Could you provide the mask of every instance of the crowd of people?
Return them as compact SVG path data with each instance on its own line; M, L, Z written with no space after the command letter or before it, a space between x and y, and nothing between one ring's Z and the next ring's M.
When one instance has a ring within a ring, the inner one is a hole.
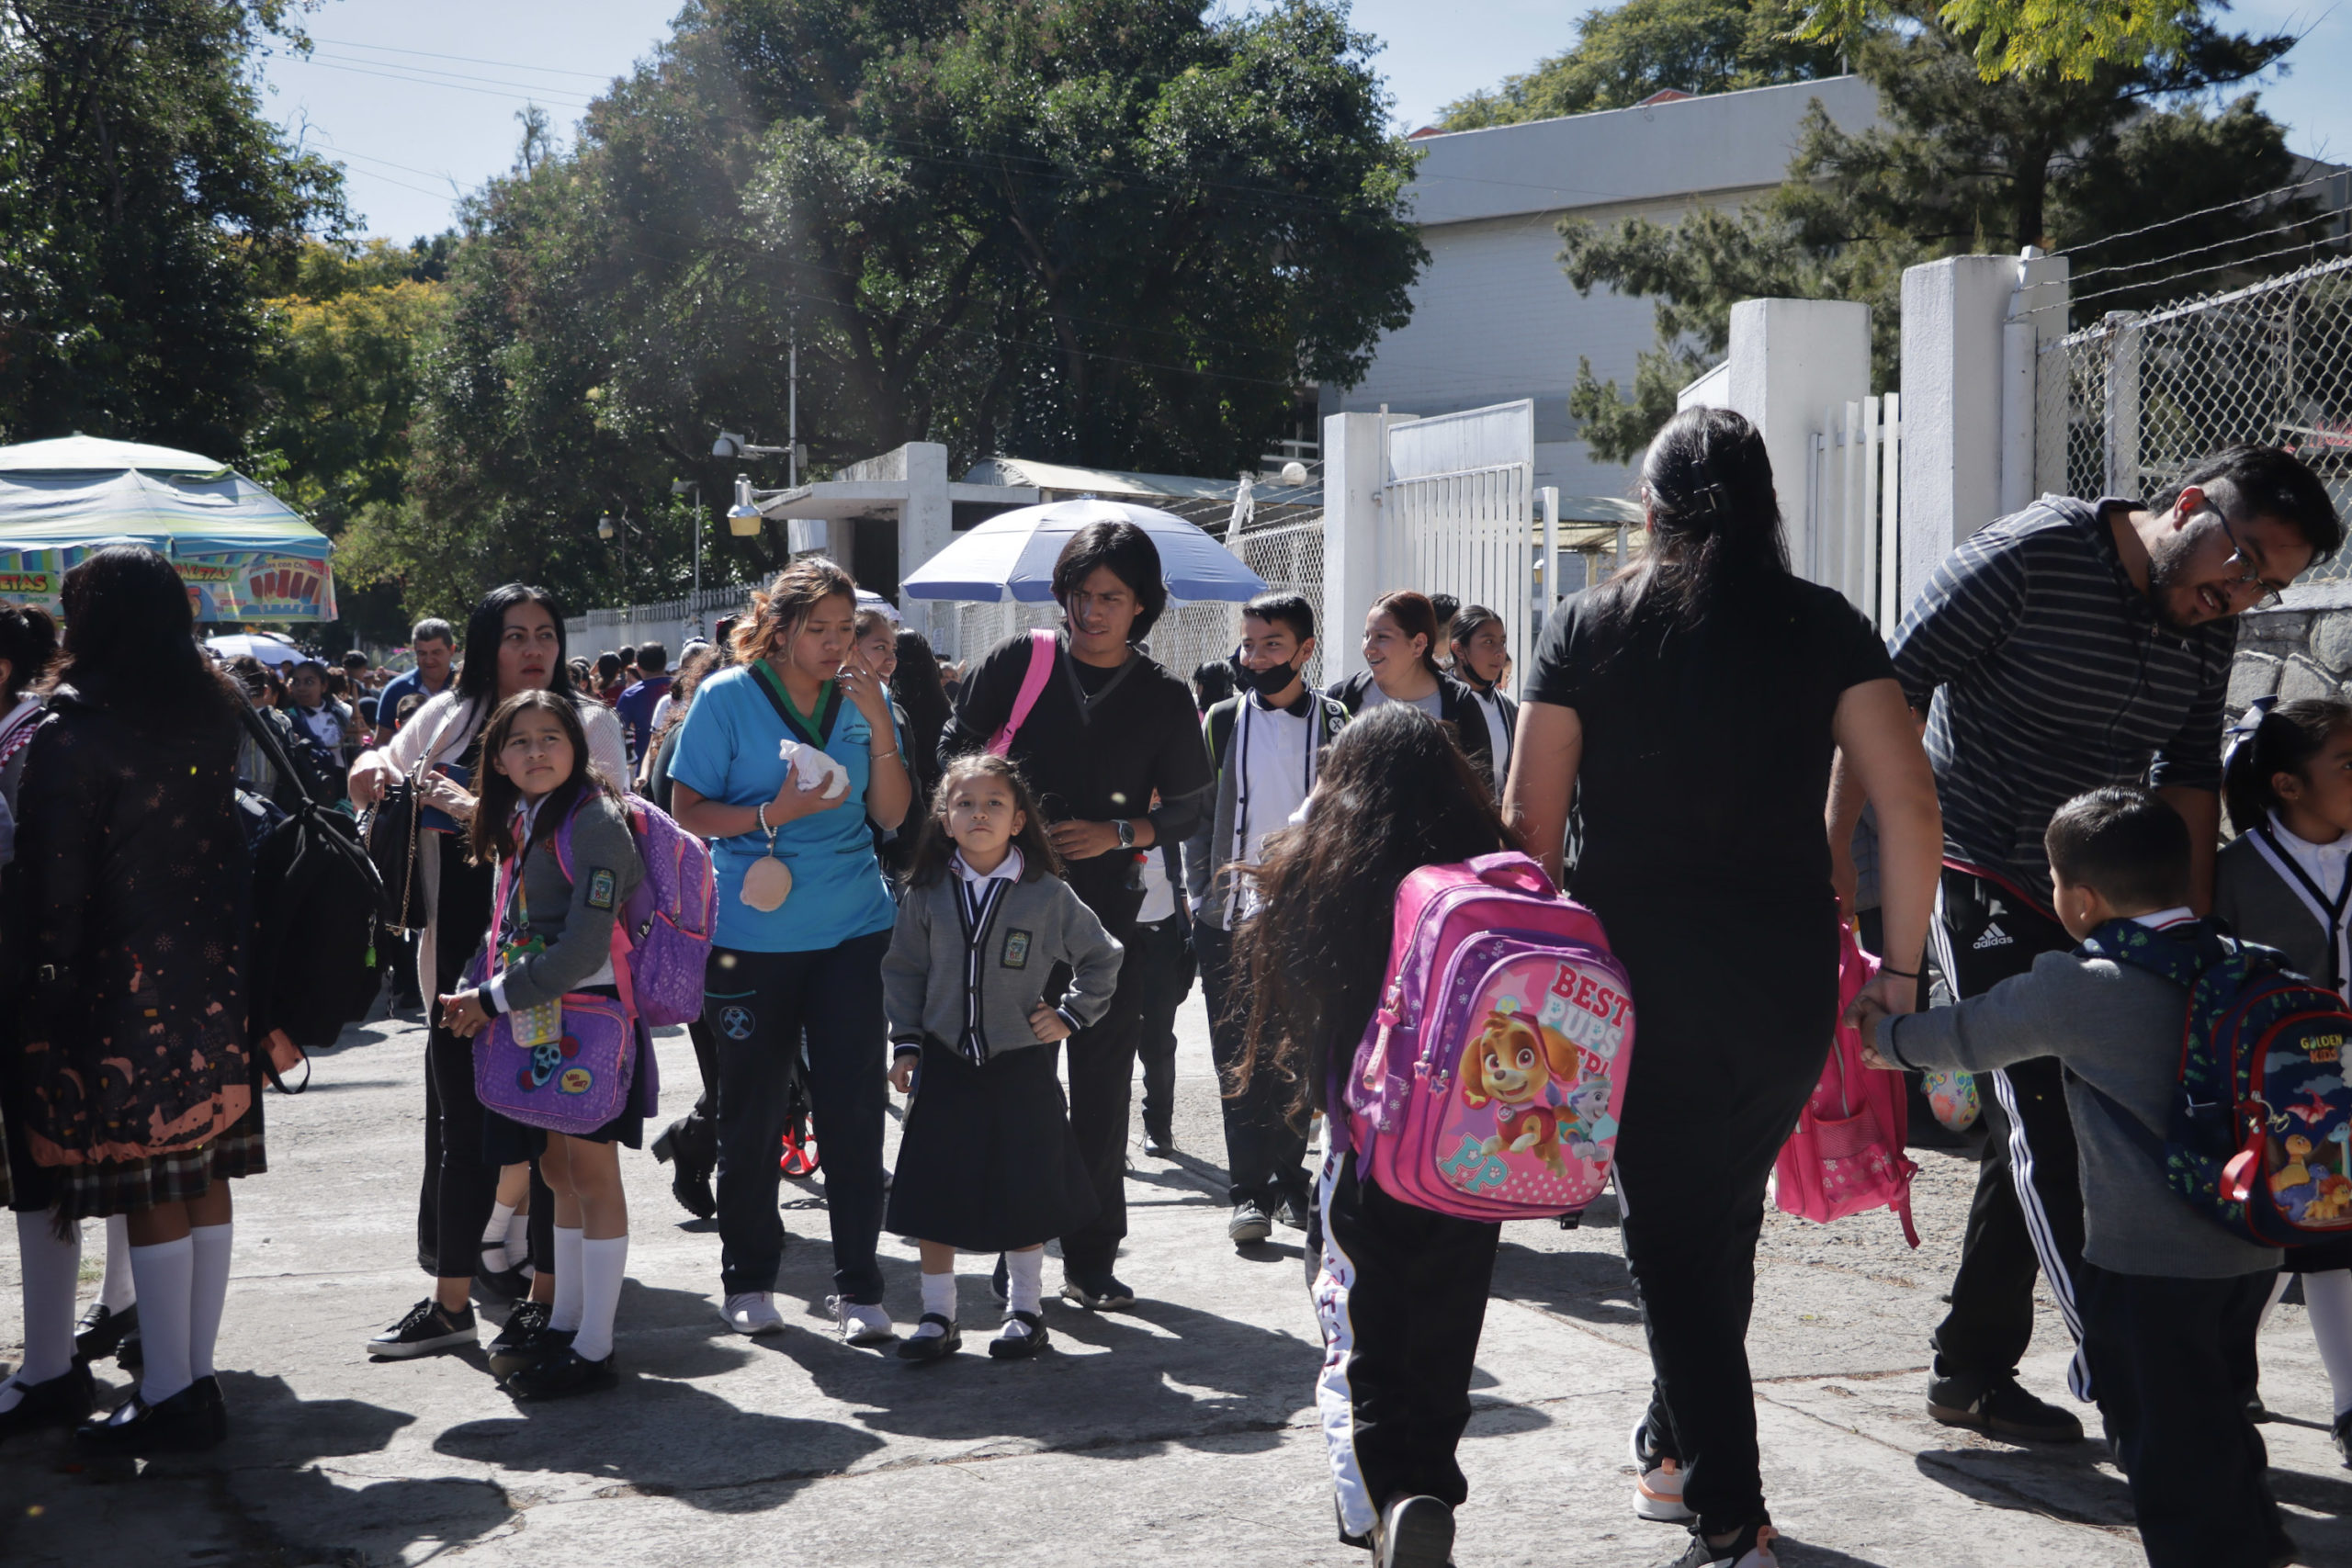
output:
M1934 1419L2016 1439L2079 1440L2078 1418L2018 1382L2041 1277L2078 1343L2071 1392L2098 1404L2157 1567L2234 1568L2294 1560L2264 1473L2254 1334L2298 1272L2352 1447L2352 1245L2282 1250L2231 1236L2171 1194L2120 1117L2160 1118L2180 1025L2180 987L2077 945L2109 920L2189 941L2225 926L2339 990L2352 979L2352 705L2323 700L2257 710L2223 742L2233 621L2343 543L2325 487L2287 453L2233 447L2151 500L2049 498L1979 529L1940 566L1888 642L1838 594L1792 573L1765 444L1737 413L1690 410L1656 437L1641 471L1646 553L1551 616L1515 698L1504 612L1397 590L1363 608L1361 672L1317 690L1318 615L1304 595L1271 592L1243 605L1234 656L1182 677L1147 651L1169 595L1150 536L1124 522L1080 530L1052 573L1063 623L950 663L822 558L796 559L704 641L577 654L551 595L520 583L487 592L464 625L418 623L412 671L208 662L170 564L129 546L99 551L66 577L63 618L0 605L0 976L12 1016L0 1100L24 1283L25 1360L0 1388L0 1436L62 1425L99 1452L209 1446L228 1427L213 1367L233 1227L231 1183L266 1169L260 1061L244 1030L240 953L206 916L238 900L238 794L315 788L254 755L237 709L266 709L358 810L412 781L425 809L417 939L395 983L427 1010L417 1256L429 1292L355 1351L401 1359L478 1344L477 1299L505 1305L489 1366L517 1399L575 1395L616 1382L629 1227L619 1151L645 1147L659 1101L651 1051L634 1052L602 1125L553 1133L483 1102L474 1062L485 1029L541 1040L554 1008L628 998L615 912L647 875L628 799L641 795L709 848L718 913L692 1036L696 1098L650 1141L682 1206L718 1224L716 1309L733 1332L779 1334L779 1147L820 1128L836 1336L925 1363L959 1350L956 1254L992 1258L998 1359L1047 1348L1044 1245L1057 1241L1069 1306L1119 1311L1136 1072L1146 1154L1173 1150L1175 1015L1197 972L1218 1067L1231 1241L1305 1233L1327 1353L1317 1383L1340 1532L1386 1568L1442 1568L1468 1489L1456 1458L1500 1227L1415 1206L1380 1187L1332 1088L1380 1002L1397 888L1415 868L1521 851L1599 917L1632 984L1640 1033L1613 1154L1623 1245L1656 1376L1630 1432L1635 1513L1690 1531L1675 1568L1770 1568L1774 1561L1746 1345L1768 1180L1840 1024L1840 931L1859 919L1884 963L1844 1014L1884 1066L1980 1074L1989 1137L1925 1398ZM903 1338L876 1255L885 1230L920 1244L921 1303ZM107 1221L109 1262L96 1303L74 1322L83 1220ZM99 1413L88 1361L137 1352L137 1392ZM912 1097L889 1174L883 1133L892 1092Z

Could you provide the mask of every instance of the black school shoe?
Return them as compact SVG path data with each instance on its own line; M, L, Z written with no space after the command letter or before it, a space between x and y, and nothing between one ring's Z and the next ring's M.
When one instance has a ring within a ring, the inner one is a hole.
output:
M1382 1510L1372 1540L1376 1568L1451 1568L1454 1522L1451 1507L1433 1496L1416 1495L1392 1499Z
M87 1365L77 1358L64 1374L40 1382L28 1383L11 1378L0 1383L0 1387L15 1386L22 1395L13 1407L0 1415L0 1443L14 1436L51 1427L74 1427L85 1419L96 1406L95 1381Z
M916 1335L899 1343L897 1353L899 1359L910 1362L926 1363L944 1359L961 1349L961 1337L958 1325L955 1321L935 1313L926 1313L919 1319L918 1329L923 1325L939 1325L944 1332L937 1335Z
M505 1380L503 1387L511 1396L525 1400L543 1400L560 1398L617 1386L616 1358L609 1354L600 1360L587 1360L571 1348L568 1334L562 1346L552 1347L538 1360Z
M477 1292L485 1300L501 1303L518 1302L528 1296L532 1277L519 1265L503 1269L493 1269L485 1256L479 1259L474 1283Z
M2023 1440L2065 1443L2082 1441L2085 1433L2079 1419L2071 1413L2041 1400L2024 1390L2011 1374L1989 1381L1962 1377L1931 1378L1928 1396L1928 1414L1940 1424L1980 1430L1995 1436Z
M715 1159L715 1138L698 1135L690 1117L673 1123L652 1144L651 1150L658 1161L674 1164L671 1186L673 1198L695 1218L706 1221L716 1216L718 1207L712 1180Z
M989 1354L992 1359L1005 1359L1032 1358L1040 1353L1049 1342L1050 1336L1040 1314L1023 1311L1013 1311L1007 1314L1006 1329L1016 1322L1026 1326L1026 1333L1018 1335L1010 1335L1001 1330L989 1344Z
M488 1363L495 1378L508 1379L536 1362L556 1344L569 1345L571 1335L548 1327L552 1308L546 1303L527 1300L516 1305L503 1327L489 1345Z
M141 1456L164 1452L198 1451L218 1446L227 1436L225 1404L216 1380L208 1375L164 1401L151 1404L137 1392L109 1414L85 1422L75 1429L77 1440L87 1452L118 1456Z
M2352 1468L2352 1412L2336 1417L2332 1425L2331 1433L2332 1440L2346 1468Z
M411 1359L478 1343L476 1318L470 1303L451 1314L429 1297L417 1303L401 1320L368 1341L368 1354L378 1359Z
M1136 1299L1133 1292L1112 1275L1105 1273L1099 1276L1067 1275L1060 1292L1063 1297L1080 1306L1095 1311L1118 1310L1134 1307Z
M127 1372L138 1372L143 1370L143 1343L142 1333L139 1325L133 1321L115 1353L118 1369Z
M118 1314L100 1303L93 1303L81 1316L75 1335L75 1353L78 1359L87 1362L99 1360L115 1354L127 1337L135 1331L137 1325L136 1303Z

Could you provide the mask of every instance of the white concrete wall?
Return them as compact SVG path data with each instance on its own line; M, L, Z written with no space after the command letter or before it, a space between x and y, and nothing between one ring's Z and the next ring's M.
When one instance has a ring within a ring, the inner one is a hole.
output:
M1812 436L1829 409L1870 396L1869 308L1855 302L1772 299L1743 301L1733 308L1723 404L1746 415L1763 435L1770 461L1791 559L1800 575L1819 580L1820 572L1807 569L1815 558L1808 501Z

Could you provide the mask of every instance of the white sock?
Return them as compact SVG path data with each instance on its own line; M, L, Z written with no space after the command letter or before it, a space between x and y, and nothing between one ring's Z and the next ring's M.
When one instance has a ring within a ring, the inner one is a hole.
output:
M508 1249L509 1226L514 1215L515 1206L496 1201L491 1218L481 1240L484 1263L495 1271L512 1267L512 1255Z
M557 1330L576 1331L582 1327L583 1309L583 1262L584 1229L558 1225L553 1229L555 1284L549 1327Z
M2301 1275L2309 1321L2333 1386L2335 1414L2340 1416L2352 1410L2352 1270L2338 1269Z
M509 1268L529 1268L529 1214L526 1212L517 1212L510 1218L504 1231L505 1258Z
M2267 1326L2270 1317L2296 1277L2282 1269L2275 1277L2273 1285L2257 1319L2257 1333Z
M116 1214L105 1222L107 1243L106 1258L100 1301L111 1313L125 1312L135 1303L136 1296L130 1268L127 1217Z
M957 1316L957 1279L952 1269L937 1274L925 1272L921 1275L922 1311L926 1314L936 1314L953 1322ZM943 1337L945 1330L936 1324L919 1323L911 1337L918 1338Z
M1041 1308L1044 1252L1042 1247L1006 1254L1008 1279L1008 1311L1039 1312Z
M190 1377L207 1378L215 1372L214 1352L224 1309L231 1268L233 1224L191 1227L189 1235L193 1256L190 1320Z
M140 1393L151 1406L185 1390L193 1381L190 1366L190 1330L194 1250L190 1239L184 1237L169 1242L129 1248L139 1302L144 1360Z
M51 1381L70 1371L74 1360L74 1310L81 1245L78 1224L70 1239L60 1239L46 1210L15 1214L20 1260L25 1354L11 1383L30 1384ZM13 1408L21 1396L11 1387L0 1383L0 1411Z
M614 1324L626 1268L629 1238L625 1235L616 1238L582 1239L579 1242L581 1291L580 1325L571 1348L585 1359L600 1360L612 1354ZM557 1286L560 1296L563 1274L560 1269Z

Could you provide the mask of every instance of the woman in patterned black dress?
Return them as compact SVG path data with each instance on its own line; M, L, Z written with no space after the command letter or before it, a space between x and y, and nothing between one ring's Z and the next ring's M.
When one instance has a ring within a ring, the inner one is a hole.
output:
M48 694L48 712L27 751L6 906L13 1010L0 1055L0 1086L28 1287L28 1340L53 1341L51 1317L71 1318L81 1218L127 1215L145 1350L141 1386L115 1411L80 1427L84 1447L115 1454L213 1446L225 1435L225 1416L211 1362L230 1271L231 1201L227 1179L264 1169L260 1104L247 1041L243 972L248 862L232 795L241 694L199 652L185 584L162 555L127 545L98 551L64 578L65 656ZM95 1390L85 1365L41 1377L29 1366L0 1392L0 1432L70 1422L89 1412Z

